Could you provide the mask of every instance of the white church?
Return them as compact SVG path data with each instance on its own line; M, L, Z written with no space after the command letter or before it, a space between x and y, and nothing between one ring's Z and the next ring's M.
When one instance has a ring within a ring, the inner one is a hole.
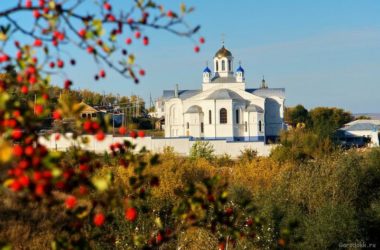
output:
M201 89L195 90L180 90L177 84L175 90L165 90L161 99L164 105L165 133L165 138L188 138L196 140L224 140L228 142L238 141L255 142L264 142L275 141L284 127L284 112L285 92L285 88L268 88L264 79L261 85L256 88L247 88L245 80L244 70L240 65L234 72L234 58L231 52L223 47L216 52L213 61L213 72L207 66L203 72L203 80Z

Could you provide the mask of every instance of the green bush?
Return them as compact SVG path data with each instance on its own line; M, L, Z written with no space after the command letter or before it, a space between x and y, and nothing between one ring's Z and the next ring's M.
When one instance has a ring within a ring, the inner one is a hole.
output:
M214 153L214 149L212 145L207 141L196 141L192 146L190 150L190 159L192 160L201 159L201 158L205 159L209 161L213 160L215 158Z

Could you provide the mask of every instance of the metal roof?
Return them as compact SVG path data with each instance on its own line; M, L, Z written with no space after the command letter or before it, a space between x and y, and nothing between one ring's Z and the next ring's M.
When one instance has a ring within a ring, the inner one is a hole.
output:
M262 108L256 105L252 104L251 104L246 107L246 111L250 112L254 112L263 113L264 111Z
M259 88L257 89L246 89L246 91L252 94L263 97L269 97L274 96L282 98L285 98L285 89L283 88Z
M245 100L244 98L239 95L235 92L231 90L227 89L219 89L210 94L207 98L204 99L209 100Z
M345 124L345 127L341 128L341 130L348 131L380 131L380 120L358 120Z
M183 99L181 100L187 99L200 93L202 91L200 90L179 90L178 93L178 98ZM175 91L173 90L164 90L163 93L163 98L166 100L170 99L175 97Z
M201 107L197 105L194 105L190 107L190 109L189 107L185 113L202 113L202 109Z

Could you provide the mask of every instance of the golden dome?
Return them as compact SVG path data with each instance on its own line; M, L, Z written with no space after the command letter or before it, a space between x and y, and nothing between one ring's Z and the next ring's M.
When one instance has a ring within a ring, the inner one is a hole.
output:
M215 57L221 58L222 57L231 57L232 55L232 53L223 46L223 47L216 52Z

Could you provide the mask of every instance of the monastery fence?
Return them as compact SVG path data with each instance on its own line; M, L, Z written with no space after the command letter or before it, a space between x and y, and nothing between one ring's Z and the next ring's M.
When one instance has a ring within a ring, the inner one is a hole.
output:
M181 155L188 155L192 146L196 141L185 138L157 138L147 137L134 139L130 137L114 137L111 135L107 135L103 141L99 142L92 135L86 136L89 141L88 145L79 143L80 140L73 140L70 135L62 136L59 140L55 140L54 134L48 139L41 137L40 139L40 143L51 149L55 149L63 152L72 146L76 146L99 153L102 153L106 151L110 151L109 147L112 143L121 142L127 140L137 145L137 150L138 150L145 146L147 150L157 153L162 152L165 147L172 147L174 151ZM256 150L259 156L268 156L274 145L268 145L263 142L228 142L224 140L207 140L213 147L217 155L227 154L234 158L238 157L244 149L251 149Z

